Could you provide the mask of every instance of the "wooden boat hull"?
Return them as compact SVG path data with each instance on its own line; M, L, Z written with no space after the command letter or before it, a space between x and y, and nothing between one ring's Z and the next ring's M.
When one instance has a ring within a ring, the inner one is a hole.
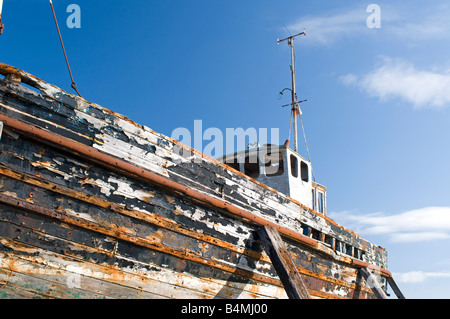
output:
M386 250L370 243L326 217L177 142L99 106L75 97L22 71L0 64L0 73L6 76L0 80L0 119L4 124L0 147L0 298L287 298L286 293L257 235L260 226L266 224L278 227L311 296L321 298L374 298L373 292L358 272L358 266L374 265L381 285L386 286ZM366 253L359 259L323 244L325 236L332 236ZM320 239L303 234L306 226L319 232ZM20 84L25 83L39 89L39 94Z

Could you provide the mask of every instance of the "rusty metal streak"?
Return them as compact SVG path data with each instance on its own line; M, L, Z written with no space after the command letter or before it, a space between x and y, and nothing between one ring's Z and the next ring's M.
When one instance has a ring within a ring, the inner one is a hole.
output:
M110 168L129 175L141 180L143 179L159 186L170 192L176 192L184 196L187 196L197 202L216 208L220 209L258 225L263 226L274 227L282 234L314 249L320 249L317 241L306 236L293 231L231 204L223 200L198 191L175 182L167 178L114 157L101 152L88 146L60 136L23 122L10 117L4 114L0 113L0 120L10 127L37 140L58 145L62 148L80 155L100 164L105 165ZM382 271L386 276L390 276L389 270L383 269ZM353 261L357 263L361 261Z

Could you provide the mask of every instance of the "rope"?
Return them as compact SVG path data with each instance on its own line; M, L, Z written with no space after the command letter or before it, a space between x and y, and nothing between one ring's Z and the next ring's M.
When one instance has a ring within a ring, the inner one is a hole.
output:
M71 86L76 92L80 97L82 97L80 93L78 92L76 84L73 77L69 63L66 52L64 46L62 38L56 16L54 8L52 2L52 0L50 0L50 3L52 10L56 26L61 44L62 48L65 58L68 69L71 79L72 82Z
M303 123L301 115L299 113L299 116L302 128L303 135L305 144L308 157L308 159L311 164L311 169L313 180L315 183L315 178L312 166L312 164L308 147L306 137Z
M292 116L292 112L293 112L291 108L290 122L289 127L288 141L290 141L291 130L292 118L293 118Z
M2 20L1 15L2 17L3 0L0 0L0 35L2 35L4 29L4 25L2 24Z

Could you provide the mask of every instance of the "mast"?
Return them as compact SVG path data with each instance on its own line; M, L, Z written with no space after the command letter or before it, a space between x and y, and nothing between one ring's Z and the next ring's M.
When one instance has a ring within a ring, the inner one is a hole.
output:
M297 34L281 40L277 39L277 45L284 41L288 41L288 45L290 46L291 54L291 67L290 65L291 73L291 82L292 88L290 89L291 93L291 107L293 120L294 142L294 148L295 152L298 152L297 129L297 115L300 115L299 103L297 100L296 90L295 67L295 58L294 43L294 39L301 35L307 36L304 30L303 32Z

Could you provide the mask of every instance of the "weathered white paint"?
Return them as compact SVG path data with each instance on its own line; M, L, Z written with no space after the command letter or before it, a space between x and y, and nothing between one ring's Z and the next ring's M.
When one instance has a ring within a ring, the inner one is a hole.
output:
M189 158L185 158L172 152L174 147L174 142L170 139L153 131L149 128L133 123L123 116L114 113L102 107L74 97L76 102L75 112L80 119L84 119L99 129L111 124L119 126L127 136L132 137L141 145L152 145L156 147L155 154L148 153L106 134L97 135L96 138L103 140L103 144L95 142L94 147L106 153L123 159L162 175L167 176L167 165L176 165L179 160L184 161L197 160L201 163L206 163L210 160L196 153ZM230 171L225 176L225 184L230 185L237 185L237 191L244 197L244 201L239 206L280 224L295 231L301 231L299 220L318 230L334 236L341 241L345 241L340 235L332 233L328 222L322 217L309 210L303 209L300 205L288 200L279 201L287 198L282 194L277 195L273 192L264 192L264 196L261 195L261 186L249 179ZM21 71L21 76L25 79L32 82L40 89L42 94L58 101L58 97L62 92L59 88L41 81L33 76ZM93 107L109 116L103 121L90 116L86 112L89 107ZM263 210L272 209L278 213L276 217L263 216L257 209ZM57 163L49 165L45 163L40 166L58 173ZM364 256L366 262L374 262L374 252L370 251ZM102 190L108 195L112 190L104 185ZM289 172L289 167L287 157L285 161L285 173ZM24 90L28 94L38 96L33 90ZM337 254L338 258L348 259L349 256ZM61 127L44 119L40 119L53 126ZM311 191L305 198L311 199ZM298 200L305 205L306 201ZM202 185L196 182L200 189ZM71 177L63 175L65 179Z
M106 196L110 196L112 191L116 190L115 189L111 184L107 183L100 179L97 179L95 180L91 178L87 178L82 181L83 186L85 184L87 184L99 187L100 188L100 192L106 195Z
M247 156L258 156L259 160L259 167L260 175L254 179L298 201L309 208L313 209L312 194L312 172L311 163L292 150L284 146L281 146L276 148L262 148L249 150L247 153L241 152L224 156L221 160L225 163L235 161L232 159ZM283 172L281 175L271 176L266 176L265 160L264 155L269 151L273 153L277 152L281 152L283 161ZM294 156L297 160L297 177L294 176L291 171L291 156ZM303 181L301 174L301 164L303 161L307 166L308 181ZM249 194L249 188L244 187L240 190L245 194ZM244 174L244 166L241 162L240 171ZM263 198L263 200L268 200Z
M35 255L22 255L18 258L4 253L0 253L0 269L12 269L32 275L45 275L46 280L53 281L62 274L66 279L73 274L83 276L79 282L82 289L86 279L92 278L136 289L163 297L176 298L198 298L213 297L221 291L227 291L231 296L241 298L287 298L282 287L265 284L252 285L209 278L202 278L185 273L177 272L151 263L145 264L130 259L135 266L120 269L108 270L109 265L102 265L85 262L67 256L63 258L57 254L41 249L20 247L20 250L24 250ZM8 246L12 244L5 239L0 239L1 243ZM115 257L125 260L130 260L122 256ZM4 279L0 271L0 280ZM79 249L85 250L86 246ZM78 244L72 244L75 248Z
M93 147L103 152L125 160L131 162L144 168L165 176L168 176L167 170L162 167L164 162L161 158L154 155L150 152L146 151L136 147L130 147L130 145L120 140L114 138L108 135L97 135L97 139L102 139L104 143L102 144L94 144Z

